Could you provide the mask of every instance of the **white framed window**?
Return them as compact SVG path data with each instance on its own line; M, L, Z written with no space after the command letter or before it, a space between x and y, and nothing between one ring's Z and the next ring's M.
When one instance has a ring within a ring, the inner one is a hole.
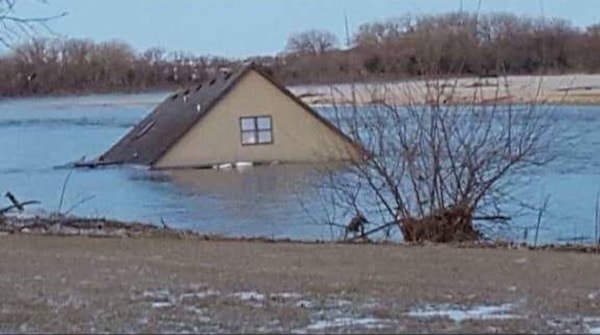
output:
M241 117L240 119L241 145L248 145L271 144L273 143L273 125L271 116L254 116L250 117Z

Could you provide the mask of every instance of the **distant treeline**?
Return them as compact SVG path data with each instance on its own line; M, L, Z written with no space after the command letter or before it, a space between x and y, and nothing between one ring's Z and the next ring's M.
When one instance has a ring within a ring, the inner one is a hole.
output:
M600 71L600 24L584 28L576 27L566 20L558 19L523 17L502 13L482 14L461 13L414 17L410 16L363 24L344 44L331 32L312 30L291 36L284 51L276 56L255 57L244 60L207 56L197 56L182 52L170 53L158 48L139 53L123 42L96 43L86 40L37 39L15 48L12 52L0 58L0 94L7 96L88 92L133 91L174 88L203 80L222 67L232 67L244 61L253 60L263 65L277 78L288 84L300 84L346 82L352 80L398 79L428 75L463 75L492 76L504 74L526 74Z

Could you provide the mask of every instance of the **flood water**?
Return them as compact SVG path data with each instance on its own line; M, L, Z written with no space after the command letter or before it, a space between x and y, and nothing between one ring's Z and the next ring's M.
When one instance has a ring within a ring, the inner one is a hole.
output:
M256 167L240 171L193 170L172 172L165 174L134 167L116 167L74 170L67 185L61 210L73 214L157 223L163 221L172 227L233 236L260 236L301 239L331 239L330 227L317 223L322 219L322 207L314 189L317 176L312 165L281 165ZM59 207L62 185L70 170L60 167L83 157L92 158L106 150L152 109L166 95L162 93L147 94L23 99L0 100L0 192L11 191L21 199L37 199L43 203L37 209L43 211L56 211ZM550 194L549 210L544 214L539 238L540 242L593 241L595 202L600 185L600 106L556 106L549 109L553 121L564 129L551 150L556 159L529 177L516 196L538 205ZM504 233L517 240L523 236L524 228L535 225L537 212L530 211L516 217ZM533 233L530 229L527 238L531 241ZM0 208L6 202L2 198Z

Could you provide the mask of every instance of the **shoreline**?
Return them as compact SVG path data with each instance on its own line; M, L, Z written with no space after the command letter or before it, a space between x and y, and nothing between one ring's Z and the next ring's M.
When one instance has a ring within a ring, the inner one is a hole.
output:
M469 242L443 244L426 242L422 243L409 243L385 240L370 240L366 239L358 240L303 240L287 238L272 238L264 236L228 236L216 234L207 234L190 230L176 229L166 226L160 227L152 224L136 222L126 222L103 218L86 218L71 216L66 217L62 216L57 217L47 216L23 217L16 215L0 216L0 236L7 236L78 237L118 239L156 239L206 241L225 243L246 243L296 245L337 245L341 246L364 245L387 247L412 247L417 248L441 246L456 249L488 249L511 250L546 251L600 254L600 244L580 243L543 243L535 246L527 243L502 240L484 240Z

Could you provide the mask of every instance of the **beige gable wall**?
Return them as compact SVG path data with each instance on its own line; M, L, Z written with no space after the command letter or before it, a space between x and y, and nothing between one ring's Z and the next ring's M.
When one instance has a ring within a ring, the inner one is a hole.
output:
M222 163L251 161L249 162L311 162L333 160L344 160L358 157L358 151L340 136L322 123L255 71L250 71L238 83L211 111L180 140L154 165L158 168L181 167L191 167ZM243 116L261 116L270 114L273 124L273 144L263 145L242 145L239 118Z

